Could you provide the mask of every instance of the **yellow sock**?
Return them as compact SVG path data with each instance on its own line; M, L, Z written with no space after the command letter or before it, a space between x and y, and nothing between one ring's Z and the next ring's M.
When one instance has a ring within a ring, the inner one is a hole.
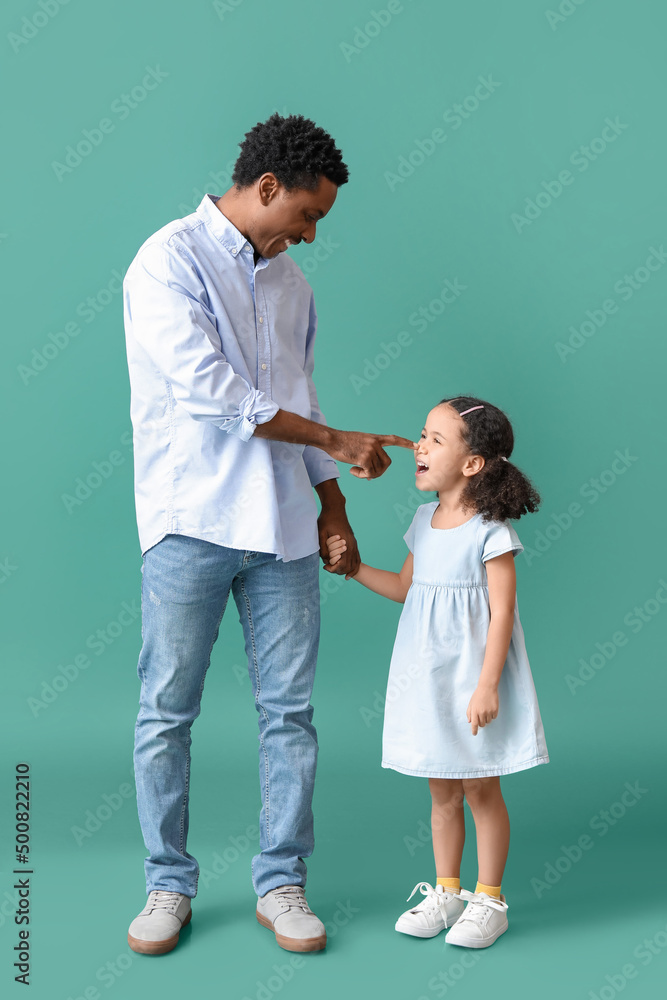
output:
M444 889L446 889L452 892L459 893L461 886L459 877L437 877L437 881L436 884L442 885Z
M476 885L475 893L483 892L489 895L499 899L501 894L501 886L492 886L484 884L478 881Z

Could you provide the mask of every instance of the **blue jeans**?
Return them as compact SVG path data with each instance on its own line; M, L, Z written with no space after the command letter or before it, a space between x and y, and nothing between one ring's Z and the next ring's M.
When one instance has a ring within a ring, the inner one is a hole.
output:
M273 554L233 549L188 536L169 534L145 553L142 564L142 646L137 667L142 690L135 732L134 764L139 818L148 855L145 861L146 889L171 890L195 897L200 866L187 850L191 725L199 713L205 676L231 589L240 616L259 725L259 769L261 796L259 853L252 860L252 881L258 896L284 884L306 885L306 866L303 859L311 855L314 847L312 799L318 748L310 703L319 641L319 553L284 563Z

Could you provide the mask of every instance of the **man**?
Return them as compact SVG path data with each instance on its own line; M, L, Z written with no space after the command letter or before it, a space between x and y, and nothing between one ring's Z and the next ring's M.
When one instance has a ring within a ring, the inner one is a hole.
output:
M312 379L316 315L312 290L298 266L284 253L289 245L314 241L317 222L328 213L349 173L331 137L307 118L275 114L247 132L232 178L234 185L220 197L206 194L194 213L168 224L143 242L124 279L124 312L134 434L136 510L142 555L142 645L138 665L141 690L134 751L138 812L148 856L145 861L148 904L129 926L128 942L135 951L156 955L172 949L189 918L199 876L198 862L187 850L191 725L198 714L206 670L231 590L241 619L259 724L260 850L251 863L259 922L273 931L283 949L312 952L326 946L326 931L305 900L306 859L313 851L312 797L318 747L311 698L319 638L319 557L327 562L326 537L337 533L347 542L347 552L332 572L354 573L361 561L337 480L336 459L351 464L357 477L373 479L391 464L383 445L415 446L406 438L334 430L326 425ZM322 504L318 518L313 486Z

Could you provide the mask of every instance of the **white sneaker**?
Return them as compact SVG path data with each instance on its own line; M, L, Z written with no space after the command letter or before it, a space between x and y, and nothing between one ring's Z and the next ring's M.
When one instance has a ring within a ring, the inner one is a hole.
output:
M130 948L136 952L146 954L161 954L172 950L178 942L181 928L191 921L191 898L175 891L153 890L149 893L145 909L131 922L128 933L128 941Z
M454 927L447 934L444 940L448 943L473 948L481 948L489 946L503 933L508 929L507 911L508 905L503 894L498 899L483 892L476 893L461 889L461 897L468 900L466 908Z
M437 884L435 888L428 882L422 882L417 884L408 898L408 902L419 888L425 899L413 908L403 913L398 919L395 925L396 931L423 938L431 938L456 922L464 910L465 904L457 894Z
M258 922L274 932L278 944L286 950L301 952L322 950L326 944L326 931L324 925L308 906L302 885L285 885L270 891L262 897L258 897L256 915Z

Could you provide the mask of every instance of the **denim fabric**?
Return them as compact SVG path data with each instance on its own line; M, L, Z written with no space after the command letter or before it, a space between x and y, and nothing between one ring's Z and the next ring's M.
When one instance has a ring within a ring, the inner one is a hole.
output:
M188 536L169 534L144 554L142 566L142 645L137 670L141 681L140 708L136 724L134 758L139 818L148 855L145 862L147 892L156 889L177 891L191 897L196 896L199 870L197 861L187 850L191 725L199 713L205 676L231 589L243 628L250 675L259 722L259 770L261 797L259 853L252 860L253 886L259 896L283 884L305 885L306 867L303 859L313 853L313 819L311 805L318 749L310 702L318 648L320 618L318 553L285 562L276 559L275 554L233 549Z
M484 521L478 512L462 524L448 529L432 527L432 518L438 506L437 500L419 506L404 538L414 555L413 578L400 617L390 665L385 706L382 766L415 776L452 779L508 774L550 761L516 596L511 640L498 685L499 707L498 717L474 734L465 714L483 667L491 615L485 562L509 551L516 557L524 548L510 521Z

